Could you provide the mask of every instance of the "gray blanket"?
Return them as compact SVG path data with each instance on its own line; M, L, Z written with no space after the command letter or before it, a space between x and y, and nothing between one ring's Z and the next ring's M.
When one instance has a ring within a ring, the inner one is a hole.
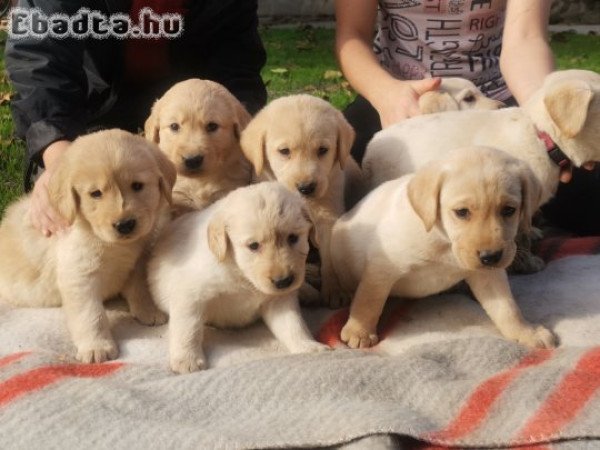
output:
M600 279L600 256L578 256L556 261L540 274L511 278L512 285L527 318L544 323L558 333L562 347L549 351L533 351L503 340L475 301L462 294L442 295L418 301L391 302L381 326L382 343L370 351L355 351L341 348L337 335L348 311L305 310L307 320L318 339L339 348L321 355L288 355L261 323L242 330L208 330L205 338L210 370L183 376L170 374L167 362L166 327L148 328L136 324L124 310L112 310L109 315L122 354L118 361L102 364L76 364L60 309L13 309L3 303L0 307L0 448L93 448L104 449L171 448L251 448L316 447L346 445L350 448L393 448L421 441L423 446L506 447L539 444L535 448L600 448Z

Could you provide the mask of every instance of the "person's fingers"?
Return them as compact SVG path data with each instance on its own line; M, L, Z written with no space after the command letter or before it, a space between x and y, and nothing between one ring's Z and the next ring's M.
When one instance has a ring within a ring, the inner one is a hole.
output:
M430 91L435 90L439 88L441 82L441 78L430 78L426 79L418 80L412 82L412 86L418 96Z
M68 223L52 206L49 199L47 187L47 183L49 178L49 172L47 171L40 176L35 185L31 196L30 211L30 218L32 225L46 236L50 235L68 227Z
M584 169L590 171L595 169L595 162L587 162L582 165L582 166Z
M572 170L570 166L569 167L561 169L559 177L560 182L565 183L567 183L571 181L572 177Z

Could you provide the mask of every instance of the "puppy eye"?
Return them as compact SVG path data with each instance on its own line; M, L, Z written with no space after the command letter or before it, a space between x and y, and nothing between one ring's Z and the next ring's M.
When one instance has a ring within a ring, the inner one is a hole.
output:
M177 123L171 123L169 126L170 130L174 132L175 132L179 131L180 127L181 126Z
M211 133L216 131L219 127L219 126L217 123L213 122L209 122L206 126L205 128L207 132Z
M137 192L142 190L144 186L144 184L140 182L133 182L131 185L132 190Z
M279 153L284 156L289 156L290 154L290 149L288 148L283 148L278 150Z
M93 198L100 198L102 196L102 192L100 190L97 190L90 192L90 196Z
M261 245L257 242L253 242L249 244L248 243L248 248L253 252L258 250L260 246Z
M516 208L508 206L504 206L501 211L501 215L504 217L509 217L513 216L516 211Z
M297 243L299 238L298 235L294 234L290 234L287 239L289 244L289 245L293 245Z
M322 156L326 154L328 152L328 148L323 146L320 146L318 150L318 156Z
M472 103L476 100L474 95L473 94L469 94L463 98L463 101L467 103Z
M455 214L458 218L465 219L466 219L470 216L470 212L469 209L465 208L462 208L454 210Z

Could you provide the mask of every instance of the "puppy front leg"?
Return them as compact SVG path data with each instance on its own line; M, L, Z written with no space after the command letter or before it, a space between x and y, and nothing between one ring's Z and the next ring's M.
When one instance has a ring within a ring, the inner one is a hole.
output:
M376 275L381 271L374 269L367 268L362 277L351 304L349 318L341 332L341 340L347 344L350 348L367 348L373 346L378 343L377 329L377 325L390 292L393 285L393 281Z
M202 343L204 324L202 309L199 302L192 302L182 298L171 300L169 308L169 343L170 365L171 370L179 374L189 373L206 368L206 359L202 347Z
M506 338L523 344L530 347L545 348L551 348L556 346L557 340L553 333L541 325L534 326L526 321L523 317L520 310L513 297L505 270L497 269L480 271L465 279L473 293L495 325Z
M159 310L153 300L147 282L146 261L143 256L136 264L123 290L123 294L128 304L132 316L142 324L152 326L166 323L168 316L163 312Z
M89 280L79 280L78 284L71 279L69 283L60 285L63 307L66 317L67 325L77 350L76 358L83 363L99 363L118 357L118 348L111 335L103 304L103 299L98 297Z
M272 299L262 306L261 311L262 317L265 323L278 340L282 342L291 353L305 353L322 351L329 349L329 347L314 340L304 321L300 311L297 295L293 294L285 297Z

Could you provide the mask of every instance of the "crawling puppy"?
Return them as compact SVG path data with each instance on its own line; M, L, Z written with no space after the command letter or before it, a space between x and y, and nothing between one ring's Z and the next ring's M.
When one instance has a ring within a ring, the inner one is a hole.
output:
M192 210L201 209L222 197L235 188L249 184L251 180L251 166L242 154L239 143L240 134L251 118L242 104L223 86L213 81L198 79L190 79L173 85L153 106L151 113L145 124L145 137L156 143L176 166L178 176L173 192L174 211L176 215Z
M320 244L321 276L321 299L328 305L335 307L344 302L339 291L329 256L329 244L331 229L336 219L354 202L354 198L360 190L361 177L359 167L350 155L350 149L354 139L354 131L342 114L326 101L309 95L294 95L274 100L256 115L242 134L241 143L243 152L252 163L257 176L264 180L276 180L304 196L312 215L315 219Z
M419 298L438 293L464 280L502 334L507 338L532 347L554 347L556 340L552 333L542 326L533 326L524 320L511 293L505 269L513 259L516 247L514 241L518 227L528 228L533 207L539 203L540 185L526 164L499 150L483 147L471 147L458 150L427 165L413 174L383 184L373 191L354 208L339 219L332 232L331 251L335 269L344 288L355 292L348 320L341 333L341 339L353 348L370 347L378 342L376 326L388 296Z
M156 308L149 298L143 271L136 263L160 227L169 220L169 203L176 174L173 166L155 145L142 138L120 130L107 130L81 137L74 141L61 159L58 168L49 181L49 197L52 205L71 224L68 230L46 238L32 226L28 216L30 197L25 196L9 207L0 226L0 297L18 306L40 307L63 305L68 327L77 350L77 359L83 362L100 362L117 357L118 349L111 335L102 301L121 293L127 301L134 317L144 324L158 324L166 322L166 316Z
M600 75L590 71L578 70L555 71L547 76L542 87L522 107L506 108L495 111L464 111L416 117L392 126L376 134L368 145L362 165L365 182L371 189L384 182L415 171L430 161L441 158L449 151L467 145L489 145L499 148L528 163L542 186L542 196L535 209L547 202L557 190L560 174L571 170L572 166L580 166L600 160ZM527 257L522 258L520 271L529 272L543 269L543 261L529 253Z
M205 323L221 327L238 327L247 325L261 317L272 332L293 353L321 351L328 348L313 339L301 316L298 304L298 290L304 279L309 235L314 235L314 225L300 195L275 182L270 182L239 188L204 210L187 214L177 219L166 229L162 239L157 245L149 264L149 279L152 291L161 308L169 313L169 340L170 368L179 374L206 368L206 360L202 348L203 327Z
M419 108L422 114L428 114L446 111L453 111L475 109L492 110L500 108L504 106L503 102L491 99L487 97L478 89L474 83L467 79L456 77L441 78L441 83L439 89L435 91L430 91L425 93L419 97Z

